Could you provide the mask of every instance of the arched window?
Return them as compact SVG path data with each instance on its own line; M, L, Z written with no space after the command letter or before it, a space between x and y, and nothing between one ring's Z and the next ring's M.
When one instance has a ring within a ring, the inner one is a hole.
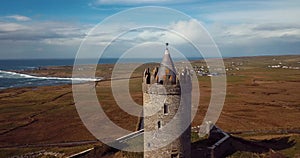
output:
M158 121L157 124L159 130L161 127L161 121Z
M164 110L163 108L164 114L168 114L169 112L169 108L167 104L164 104L164 108L163 106Z

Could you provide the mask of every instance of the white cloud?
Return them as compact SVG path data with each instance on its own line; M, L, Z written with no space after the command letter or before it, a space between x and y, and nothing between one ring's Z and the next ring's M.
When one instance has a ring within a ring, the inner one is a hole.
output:
M143 31L139 33L138 32L137 38L139 38L144 41L149 41L155 39L153 40L158 40L167 33L165 32L167 31L157 30L145 30Z
M32 19L26 16L18 15L9 15L11 16L6 16L6 18L15 19L13 20L20 21L29 21Z
M232 51L237 52L241 51L248 51L248 54L260 52L263 47L267 50L276 50L284 52L284 50L297 50L295 45L300 43L300 27L298 15L300 15L300 11L291 7L290 9L284 8L278 9L259 9L242 11L238 9L236 10L211 12L202 16L204 20L211 19L205 25L220 47L231 48L226 50L228 52ZM44 21L36 22L38 21L20 22L21 21L31 20L23 16L17 15L3 17L10 18L17 21L6 20L0 22L0 47L8 46L10 41L13 46L20 42L20 49L26 40L29 52L29 47L38 47L34 50L41 52L58 48L61 48L62 56L64 56L63 47L69 47L71 51L76 51L82 40L92 26L87 24L83 25L79 25L71 23ZM179 32L191 41L198 41L205 42L207 33L206 31L201 29L198 24L204 24L198 20L193 19L188 21L178 21L164 25L168 29L174 32L170 32L166 30L156 29L148 29L133 31L123 36L118 39L119 45L115 46L129 48L137 44L145 42L158 42L162 43L169 42L173 46L179 49L187 51L183 49L188 41L173 33L175 32ZM120 20L113 24L109 24L97 30L90 36L89 41L91 46L98 50L98 46L104 46L110 43L112 39L116 37L124 31L138 26L138 24L131 23L124 20L120 26ZM154 0L147 0L143 1L133 0L128 0L124 1L118 0L113 1L103 0L97 1L102 4L125 3L131 4L144 3L168 3L169 0L162 1ZM246 50L244 46L249 46ZM275 45L279 43L283 45ZM119 50L113 50L116 52Z
M282 52L291 53L296 53L300 43L300 23L272 23L263 22L259 23L251 23L227 24L217 23L208 26L209 32L220 48L223 52L225 56L230 54L239 52L246 53L242 55L258 55L262 53L270 54L274 54ZM170 24L167 28L172 31L179 32L188 39L192 41L200 41L203 46L207 45L208 46L211 44L208 35L206 31L199 27L199 21L194 19L187 21L180 21ZM136 41L142 41L146 42L150 41L161 42L170 42L172 46L179 47L183 47L189 43L178 35L165 30L153 29L151 30L144 30L139 32L137 36Z
M202 28L199 21L195 19L192 19L188 21L179 21L175 23L174 23L169 26L170 30L181 33L184 37L191 41L202 40L204 43L207 37L207 34L204 29L205 28ZM172 40L172 38L169 39Z
M195 41L202 41L204 45L208 43L205 42L209 42L209 37L206 31L201 26L201 22L195 19L190 19L192 20L184 21L180 21L174 22L166 26L166 30L156 29L155 28L148 30L143 30L138 33L137 37L138 39L146 42L149 41L171 42L173 45L181 45L186 44L190 41L194 42Z
M0 32L12 32L14 31L25 30L29 28L27 26L15 23L7 22L0 22Z
M199 6L193 6L194 10L202 8L202 12L198 14L198 18L206 21L205 25L214 39L220 47L231 47L230 51L246 51L258 54L259 51L260 53L263 49L271 51L279 51L286 52L292 50L288 48L295 48L296 45L300 43L300 18L297 16L300 15L300 2L291 0L283 1L276 0L272 1L239 1L215 2L209 5ZM251 45L251 49L244 50ZM291 52L296 52L296 49ZM282 45L286 46L288 47L283 47Z
M256 43L262 40L266 41L279 40L283 40L286 42L293 41L300 42L300 25L294 24L269 23L262 23L258 24L247 24L229 25L215 24L215 25L211 27L210 32L215 39L219 44L236 44L234 45Z
M0 45L5 41L15 41L13 42L23 41L32 42L33 46L36 43L44 43L50 45L61 45L78 46L81 40L85 37L86 33L90 28L89 26L79 26L75 24L71 23L57 22L53 22L47 21L49 22L34 22L18 24L19 23L4 22L0 22Z
M282 23L289 22L287 23L296 22L300 22L298 15L300 15L300 10L297 8L288 8L284 9L282 8L280 9L268 9L260 10L234 11L219 12L207 14L206 13L205 18L210 20L211 21L215 22L230 23L237 23L235 22L242 23L247 23L266 22L270 23L273 22L278 22Z

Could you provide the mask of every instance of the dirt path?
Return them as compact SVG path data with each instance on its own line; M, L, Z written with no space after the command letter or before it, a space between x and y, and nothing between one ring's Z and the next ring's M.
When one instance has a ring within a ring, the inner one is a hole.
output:
M0 148L24 148L35 147L33 148L40 147L66 147L82 145L93 144L101 142L97 140L84 140L82 141L67 142L55 143L49 143L33 144L28 144L14 145L0 146Z

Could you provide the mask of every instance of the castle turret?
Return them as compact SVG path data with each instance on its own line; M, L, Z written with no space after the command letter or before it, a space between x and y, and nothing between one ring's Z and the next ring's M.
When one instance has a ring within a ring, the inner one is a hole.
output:
M177 73L168 48L168 44L166 44L165 52L159 68L155 68L151 71L148 67L144 72L143 85L143 95L144 117L144 158L182 158L190 158L190 144L191 146L190 136L191 132L190 127L190 114L191 110L190 93L190 87L186 88L186 85L190 85L190 77L188 71L186 70L179 74Z
M157 78L159 83L164 84L176 84L176 72L175 67L170 55L168 48L168 43L166 43L166 47L164 55L158 71Z

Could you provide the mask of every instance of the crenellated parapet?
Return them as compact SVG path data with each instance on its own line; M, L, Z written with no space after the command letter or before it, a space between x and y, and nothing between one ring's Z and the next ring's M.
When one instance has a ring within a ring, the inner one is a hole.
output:
M151 71L150 72L150 68L145 69L143 79L143 92L153 94L165 95L169 94L173 95L177 94L181 94L181 90L187 91L186 90L191 90L191 75L192 75L189 69L185 68L181 71L182 72L175 75L176 79L176 82L172 82L173 79L170 77L166 77L163 81L159 81L157 74L158 74L158 67L156 67Z
M191 72L188 68L184 68L181 72L181 73L173 75L168 75L170 70L166 70L166 74L168 74L164 76L163 80L159 80L159 78L158 74L159 68L157 67L153 68L151 72L149 67L144 70L143 81L144 84L154 84L156 83L162 85L180 85L180 83L186 83L191 82ZM174 83L174 79L175 77L175 81Z
M155 83L163 85L174 85L179 84L178 77L177 79L176 75L172 75L174 74L169 72L172 70L167 69L163 70L165 71L165 75L162 75L162 77L159 76L159 70L162 71L157 67L156 67L150 71L150 68L146 68L144 72L143 81L143 83L148 84L153 84Z

